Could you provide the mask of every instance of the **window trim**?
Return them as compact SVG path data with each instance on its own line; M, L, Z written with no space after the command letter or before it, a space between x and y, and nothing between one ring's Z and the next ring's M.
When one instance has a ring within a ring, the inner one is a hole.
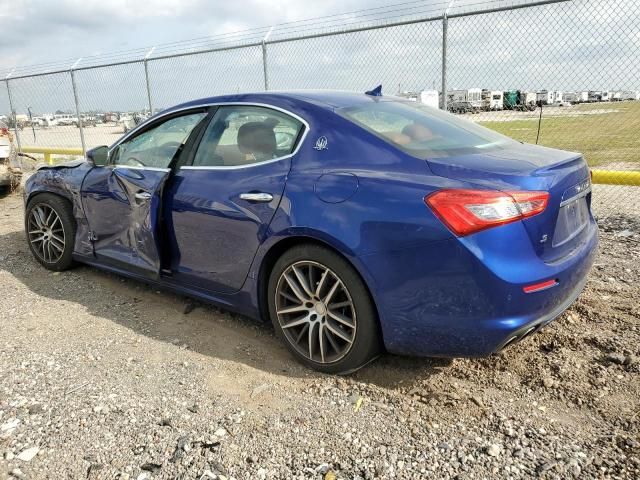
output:
M294 118L302 123L303 129L294 151L287 155L259 162L249 164L233 166L203 166L183 165L178 168L180 170L229 170L249 168L255 166L268 164L290 158L297 154L305 141L310 129L309 123L302 117L286 109L274 105L256 102L212 102L203 104L196 106L190 106L161 113L138 126L121 138L109 148L109 155L111 155L111 151L128 139L142 133L150 128L160 120L171 115L192 110L209 109L213 107L238 106L251 106L267 108L281 112ZM196 151L200 144L199 142L194 146ZM213 116L210 112L211 117L209 121L213 121ZM138 167L136 168L143 169L148 167ZM111 166L111 163L106 166Z

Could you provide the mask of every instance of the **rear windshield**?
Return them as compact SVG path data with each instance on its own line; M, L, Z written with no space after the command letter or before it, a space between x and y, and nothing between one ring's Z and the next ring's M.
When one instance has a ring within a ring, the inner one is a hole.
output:
M422 159L479 153L513 144L514 140L472 122L434 108L416 102L396 101L373 101L365 105L341 108L338 113L409 154Z

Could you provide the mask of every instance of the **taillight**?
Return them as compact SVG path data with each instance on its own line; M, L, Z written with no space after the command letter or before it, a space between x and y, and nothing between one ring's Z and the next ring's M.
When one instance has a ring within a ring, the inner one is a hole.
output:
M425 202L434 212L439 219L454 233L459 236L463 236L493 227L509 223L538 214L544 211L548 203L549 196L548 192L534 191L505 191L458 189L445 189L433 193L425 197Z
M0 135L8 135L9 133L9 132L8 128L0 128Z

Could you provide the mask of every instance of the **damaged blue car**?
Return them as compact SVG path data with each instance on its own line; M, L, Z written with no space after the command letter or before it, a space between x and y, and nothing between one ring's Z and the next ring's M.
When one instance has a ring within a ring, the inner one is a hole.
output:
M427 356L485 356L501 350L541 328L560 315L580 294L595 256L598 236L592 215L590 173L582 155L520 143L445 112L402 99L385 96L376 90L362 94L339 92L271 92L215 97L189 102L158 113L111 145L91 149L84 161L42 168L25 183L25 229L30 250L43 267L59 272L81 262L179 292L255 318L269 320L292 353L307 366L332 374L357 370L383 352Z

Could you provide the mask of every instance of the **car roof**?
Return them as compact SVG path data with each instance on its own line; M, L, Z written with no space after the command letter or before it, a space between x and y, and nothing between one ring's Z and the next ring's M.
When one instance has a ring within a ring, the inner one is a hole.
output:
M194 107L216 103L251 102L271 104L269 103L279 104L284 100L291 102L311 103L319 107L333 110L339 108L363 105L371 102L407 100L391 96L380 96L378 97L351 91L327 90L293 90L291 91L272 91L238 94L209 97L195 100L173 107L167 110L181 109L187 107Z

